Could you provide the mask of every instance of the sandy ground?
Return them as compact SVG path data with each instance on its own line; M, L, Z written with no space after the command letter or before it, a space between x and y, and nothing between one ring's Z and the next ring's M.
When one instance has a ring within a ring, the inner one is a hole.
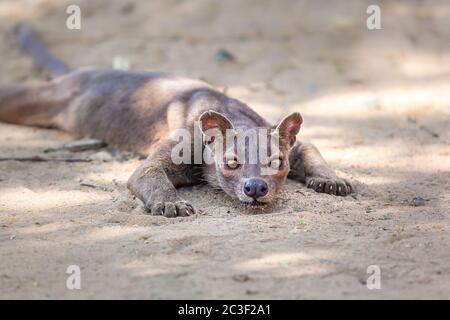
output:
M300 111L305 119L300 136L315 143L339 174L354 181L358 191L355 196L342 198L316 193L293 181L288 181L283 199L272 207L257 211L245 208L220 192L201 186L181 190L181 195L201 208L201 214L192 217L171 219L146 215L140 203L129 196L125 186L127 178L140 161L134 157L105 150L75 154L54 150L74 138L61 132L0 124L0 157L29 156L95 158L91 163L32 163L12 161L0 161L0 298L151 298L250 298L296 299L309 298L450 298L450 134L450 3L446 1L379 1L382 9L382 30L368 31L365 26L367 5L378 1L192 1L168 0L146 1L76 1L82 8L82 30L65 29L65 7L74 1L38 0L1 0L0 5L0 85L41 81L43 75L15 45L10 35L12 24L18 20L31 20L52 50L73 67L92 66L108 67L116 55L128 59L132 68L168 71L193 77L201 77L218 86L228 88L229 95L242 99L267 118L276 121L292 111ZM66 268L70 265L81 266L82 290L66 290ZM381 290L367 290L367 268L372 264L381 268ZM225 48L237 58L235 62L221 62L216 52Z

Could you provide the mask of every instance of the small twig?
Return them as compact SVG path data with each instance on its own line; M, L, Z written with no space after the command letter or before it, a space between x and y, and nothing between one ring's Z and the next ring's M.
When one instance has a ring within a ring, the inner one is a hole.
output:
M420 125L418 124L416 119L410 117L409 116L407 120L409 121L409 122L414 124L419 129L429 134L433 137L435 138L439 138L440 136L440 135L429 128L423 125Z
M103 186L99 186L87 183L80 183L80 186L88 187L90 188L97 189L107 192L112 192L115 190L112 188L105 187Z
M419 125L419 129L420 129L426 132L431 135L431 136L435 138L439 138L440 137L438 133L437 133L425 126L421 125L420 127Z
M38 156L33 156L31 157L0 157L0 161L10 161L31 162L90 162L93 160L85 158L84 159L80 158L57 159L53 159L45 158Z
M91 184L85 183L80 183L80 186L88 187L96 189L97 188L99 187L96 186Z

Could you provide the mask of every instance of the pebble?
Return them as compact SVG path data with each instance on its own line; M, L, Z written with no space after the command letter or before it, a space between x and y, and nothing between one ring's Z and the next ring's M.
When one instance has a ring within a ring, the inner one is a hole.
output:
M232 53L225 49L221 49L217 51L214 57L216 61L220 63L227 62L235 62L236 60L236 58Z
M240 275L236 275L232 276L232 279L238 282L246 282L251 280L251 279L248 275L242 274L238 274Z
M421 197L416 197L412 199L411 205L414 206L424 206L428 200Z

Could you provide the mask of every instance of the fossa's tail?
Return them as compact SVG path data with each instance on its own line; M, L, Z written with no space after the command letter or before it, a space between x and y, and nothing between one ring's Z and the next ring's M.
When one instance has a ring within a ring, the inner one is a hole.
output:
M41 41L38 38L37 34L29 24L24 22L21 22L16 25L14 30L17 37L18 41L25 52L32 56L36 60L39 65L49 73L52 78L55 78L68 73L72 71L67 65L51 54Z

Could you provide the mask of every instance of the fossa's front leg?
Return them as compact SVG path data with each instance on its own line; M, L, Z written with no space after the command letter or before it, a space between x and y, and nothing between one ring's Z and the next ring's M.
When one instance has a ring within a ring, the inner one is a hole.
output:
M194 165L186 164L182 164L178 165L174 164L171 158L171 151L173 146L173 142L169 141L164 143L147 158L136 170L128 180L128 188L132 194L141 200L144 204L147 211L154 215L162 215L167 217L188 216L196 213L194 206L182 199L177 195L176 188L178 187L191 185L199 183L194 170Z
M298 180L306 184L308 188L312 188L317 192L325 193L342 196L345 196L353 192L353 188L350 182L344 179L339 178L333 170L329 166L323 158L315 146L309 143L297 142L291 150L289 158L291 169L288 177Z

